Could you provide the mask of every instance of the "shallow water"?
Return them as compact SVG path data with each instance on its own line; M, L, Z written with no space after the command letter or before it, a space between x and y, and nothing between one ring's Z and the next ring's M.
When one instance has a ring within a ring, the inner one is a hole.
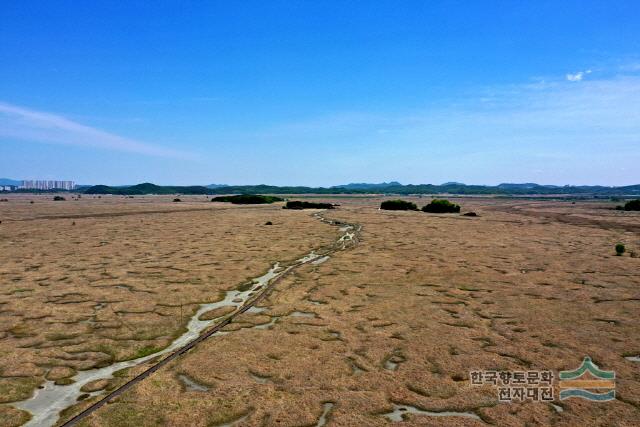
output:
M290 314L291 317L298 317L311 318L315 318L317 317L316 313L311 312L295 311Z
M625 357L625 359L634 362L640 362L640 356L627 356L629 357Z
M261 384L267 384L272 382L269 377L263 376L258 375L251 372L250 371L250 375L253 380Z
M558 413L562 413L564 410L561 406L551 403L550 403L554 410Z
M349 363L352 370L352 372L354 375L358 375L363 373L366 372L365 370L359 367L353 359L349 358Z
M250 415L250 413L247 414L236 420L226 423L219 425L219 427L236 427L238 426L246 420Z
M55 425L60 411L75 404L80 396L86 394L79 390L89 382L100 379L110 379L116 371L140 365L159 356L173 352L199 337L200 333L221 318L217 318L210 320L199 320L200 315L208 311L222 307L229 306L240 307L250 297L254 290L267 284L273 279L284 272L277 263L265 274L255 279L251 288L243 292L236 290L227 291L224 299L213 303L201 304L199 309L189 321L186 332L175 340L169 346L162 350L144 357L116 363L106 367L81 371L71 378L76 382L68 385L57 385L52 381L47 381L42 389L37 389L30 399L12 404L17 408L28 411L32 414L32 419L24 426L32 426L47 427ZM307 260L309 255L300 260Z
M323 411L316 425L316 427L321 427L325 426L327 422L327 418L334 405L334 404L330 402L327 402L323 404Z
M208 389L210 388L206 386L198 383L193 380L187 376L183 374L179 374L178 377L185 385L187 390L192 391L202 392L210 390Z
M449 416L458 417L466 417L482 421L479 416L470 412L457 412L447 411L439 412L425 411L409 405L401 405L393 404L394 411L387 413L381 415L394 422L400 422L404 421L403 416L405 414L410 414L437 417L445 417Z
M313 265L319 265L327 261L330 257L328 256L323 256L312 262Z

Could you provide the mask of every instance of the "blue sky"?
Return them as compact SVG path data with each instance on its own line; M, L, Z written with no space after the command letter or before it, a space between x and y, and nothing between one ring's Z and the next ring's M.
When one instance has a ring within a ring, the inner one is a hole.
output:
M640 2L634 1L494 1L367 1L117 2L25 1L0 5L0 176L14 178L71 179L81 183L127 184L148 181L163 184L271 184L328 185L395 180L405 183L439 183L450 181L480 184L507 182L622 185L640 183Z

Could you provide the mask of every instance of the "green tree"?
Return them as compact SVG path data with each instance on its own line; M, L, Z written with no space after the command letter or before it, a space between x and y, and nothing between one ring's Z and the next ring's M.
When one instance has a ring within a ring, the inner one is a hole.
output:
M387 210L418 210L418 209L415 203L397 199L398 200L391 200L383 201L380 206L380 209Z
M460 213L460 206L456 204L452 203L445 199L433 199L429 204L425 205L422 209L423 212L434 213Z

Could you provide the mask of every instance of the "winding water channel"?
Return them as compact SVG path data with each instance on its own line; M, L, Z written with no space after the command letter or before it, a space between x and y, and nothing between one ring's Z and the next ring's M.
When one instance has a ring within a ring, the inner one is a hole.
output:
M14 407L27 411L33 416L24 426L28 427L48 427L55 426L58 422L60 412L76 404L81 396L84 398L97 396L103 394L103 390L88 393L81 390L83 386L93 381L113 378L114 373L121 370L138 366L164 355L175 353L197 340L205 330L209 329L222 320L246 310L240 310L247 304L253 306L248 310L254 310L253 304L257 296L265 292L274 280L286 274L293 269L305 264L320 260L325 261L329 258L330 251L318 255L313 251L290 264L285 269L276 262L265 274L250 281L251 285L248 290L242 291L234 289L226 292L224 299L216 302L201 304L198 310L191 318L188 323L186 332L177 338L167 347L155 353L139 358L118 362L106 367L80 371L72 378L74 382L67 385L57 385L52 381L46 381L42 387L36 390L33 396L26 400L12 403ZM223 307L235 307L235 312L209 320L200 320L200 316L206 312ZM343 233L337 241L339 248L344 248L346 242L354 239L355 233L352 226L346 226L339 229ZM315 213L315 217L326 223L335 224ZM210 336L222 335L227 333L222 331L217 331Z

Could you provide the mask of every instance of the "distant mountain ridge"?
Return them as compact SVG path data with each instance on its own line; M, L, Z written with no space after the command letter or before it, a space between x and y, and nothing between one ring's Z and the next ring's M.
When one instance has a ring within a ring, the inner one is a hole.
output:
M458 183L449 183L441 185L425 184L415 185L411 184L405 185L395 182L376 184L356 183L330 187L280 186L263 185L219 186L212 188L208 186L160 186L150 183L145 183L124 187L113 187L102 185L93 186L86 189L83 193L92 194L139 195L146 194L297 194L362 194L373 193L396 194L426 194L493 195L569 195L618 196L622 195L633 196L640 195L640 184L616 187L598 186L564 186L542 185L531 183L518 184L504 183L496 186L474 185L469 185Z
M388 183L386 182L375 184L377 183L352 183L344 185L340 185L331 187L332 188L340 188L356 190L377 189L382 189L392 187L402 186L403 185L396 181L392 181Z
M0 178L0 185L7 186L18 186L22 185L22 181L20 180L15 180L7 178Z
M104 194L127 195L161 194L188 194L192 195L201 194L211 194L212 189L210 189L204 186L161 186L150 183L142 183L136 185L121 187L113 187L102 185L91 186L84 191L85 194Z

